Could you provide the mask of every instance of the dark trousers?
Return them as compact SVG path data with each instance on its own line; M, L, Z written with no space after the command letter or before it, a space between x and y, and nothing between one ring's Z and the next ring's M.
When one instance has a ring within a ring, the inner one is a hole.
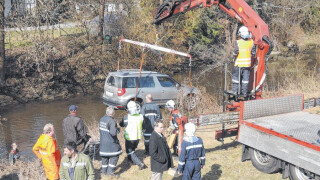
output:
M149 144L151 133L149 134L144 134L144 139L145 151L149 153Z
M135 165L137 165L141 166L143 164L141 160L137 157L135 153L135 149L136 149L139 143L139 140L125 140L125 146L127 155L129 160L132 160Z
M179 139L178 141L179 135L180 134L178 134L175 139L175 142L172 148L173 148L173 154L177 155L178 153L178 143Z
M182 180L201 180L201 165L199 160L187 160L184 168Z
M102 173L105 174L113 174L119 158L119 156L115 156L107 157L102 156L101 158L102 164Z
M238 92L238 94L247 94L248 90L248 86L250 73L250 67L242 67L234 66L233 72L233 76L232 79L233 85L232 89L234 92ZM241 83L241 88L239 88L240 86L240 81Z

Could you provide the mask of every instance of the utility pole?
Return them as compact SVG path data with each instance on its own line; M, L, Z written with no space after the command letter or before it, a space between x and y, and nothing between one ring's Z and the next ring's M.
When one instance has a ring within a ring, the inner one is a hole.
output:
M104 18L105 4L105 0L100 0L99 16L99 31L98 35L101 41L100 43L103 44L104 38L103 30L104 24Z
M4 25L5 21L4 10L5 10L4 3L5 5L5 0L0 0L0 88L4 83L4 77L5 73L4 71L5 53L5 44L4 40L5 34L4 30L5 24Z

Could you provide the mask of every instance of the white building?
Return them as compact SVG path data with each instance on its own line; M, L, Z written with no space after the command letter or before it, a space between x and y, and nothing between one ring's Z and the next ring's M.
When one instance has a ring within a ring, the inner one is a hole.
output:
M13 15L21 15L27 13L32 13L35 6L35 0L5 0L5 9L4 13L5 17L7 17Z

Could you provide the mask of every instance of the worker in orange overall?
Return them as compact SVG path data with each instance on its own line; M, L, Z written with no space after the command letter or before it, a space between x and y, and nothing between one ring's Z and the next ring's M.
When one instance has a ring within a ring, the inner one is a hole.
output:
M55 180L59 179L59 168L60 164L61 156L60 152L57 146L57 143L54 137L54 126L51 124L46 124L43 129L43 133L39 138L33 148L33 151L38 158L42 160L43 165L45 172L46 178L50 180Z
M166 104L166 107L169 111L171 115L170 116L170 127L168 128L172 129L172 134L176 134L175 142L173 146L173 151L174 151L172 155L174 156L178 156L178 138L179 130L178 132L179 127L177 122L177 118L181 118L181 115L178 109L175 108L175 102L172 100L168 100Z

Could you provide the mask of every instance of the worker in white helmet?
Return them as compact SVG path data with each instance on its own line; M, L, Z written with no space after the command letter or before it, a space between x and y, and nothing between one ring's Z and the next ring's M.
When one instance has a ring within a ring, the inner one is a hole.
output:
M185 125L185 136L182 143L180 157L179 156L178 168L178 172L179 174L183 174L182 180L199 179L201 179L201 168L203 168L205 164L205 148L204 148L202 139L194 135L196 128L194 124L192 123L188 123L186 124Z
M137 105L134 101L130 101L127 105L127 109L128 113L121 121L119 125L122 127L125 127L124 135L125 141L125 147L127 155L129 161L135 163L133 164L138 165L140 170L147 168L145 164L136 156L135 151L143 134L142 131L143 117L139 112Z
M238 34L240 37L240 39L236 41L234 53L234 65L232 82L233 82L232 92L231 93L236 95L240 95L246 97L248 92L248 87L250 72L251 67L252 57L254 57L256 53L256 48L252 39L251 38L251 34L248 29L247 27L243 26L239 29ZM241 88L240 86L241 83Z
M177 118L181 118L181 115L178 109L176 108L175 103L173 100L170 100L166 102L166 107L170 113L169 124L170 122L170 129L172 129L172 134L176 134L176 137L175 142L173 146L173 156L178 156L178 136L179 132L178 129L179 127L177 122Z

